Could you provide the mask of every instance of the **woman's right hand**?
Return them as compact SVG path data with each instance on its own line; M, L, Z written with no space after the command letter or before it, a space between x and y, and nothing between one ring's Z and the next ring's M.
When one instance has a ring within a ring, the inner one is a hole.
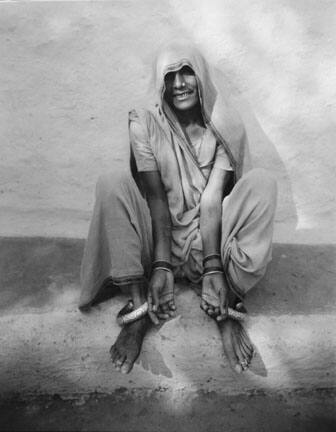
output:
M149 315L153 323L156 325L160 323L159 319L166 320L175 315L176 308L174 298L174 276L172 272L160 269L155 269L149 282L148 299Z

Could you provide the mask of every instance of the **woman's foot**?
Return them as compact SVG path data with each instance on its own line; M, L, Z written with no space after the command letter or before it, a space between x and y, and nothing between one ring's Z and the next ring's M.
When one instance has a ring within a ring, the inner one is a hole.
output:
M133 369L133 365L140 353L143 340L150 323L148 316L146 316L138 320L123 327L116 341L110 350L112 362L115 368L121 372L127 374Z
M252 360L254 353L253 345L246 331L240 322L232 319L226 319L225 321L221 321L217 323L221 335L224 351L232 369L239 373L247 370Z
M136 360L140 353L144 337L150 325L150 320L147 315L142 318L135 321L124 326L118 336L116 341L110 350L111 359L113 364L116 369L125 374L131 371ZM125 293L131 296L132 300L132 308L139 308L146 300L146 287L144 282L140 283L131 284L125 289ZM130 303L128 303L120 312L121 314L129 312Z

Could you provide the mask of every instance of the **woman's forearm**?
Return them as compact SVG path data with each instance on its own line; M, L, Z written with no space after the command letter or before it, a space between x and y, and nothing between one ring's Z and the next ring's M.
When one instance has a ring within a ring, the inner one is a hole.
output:
M200 229L203 246L203 252L205 256L216 253L220 253L221 233L221 202L216 203L204 201L201 203L200 224Z
M150 211L152 222L152 228L154 260L165 260L170 262L171 256L171 223L170 212L169 210L167 196L163 186L159 172L155 171L141 172L141 178L145 191L146 200Z
M214 168L212 172L206 188L201 198L200 217L200 230L202 239L204 256L220 253L221 237L222 211L222 202L224 198L230 191L229 185L232 183L232 178L233 172Z
M161 199L154 199L156 198L148 200L152 221L152 225L154 249L154 260L165 260L170 262L171 258L171 222L170 215L167 202Z

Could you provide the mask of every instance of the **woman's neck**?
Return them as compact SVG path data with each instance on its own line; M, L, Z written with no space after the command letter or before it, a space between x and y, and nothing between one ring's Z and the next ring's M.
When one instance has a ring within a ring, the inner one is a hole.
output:
M182 128L192 127L197 125L203 127L205 126L204 123L200 108L201 107L197 106L189 110L183 111L174 110L176 116Z

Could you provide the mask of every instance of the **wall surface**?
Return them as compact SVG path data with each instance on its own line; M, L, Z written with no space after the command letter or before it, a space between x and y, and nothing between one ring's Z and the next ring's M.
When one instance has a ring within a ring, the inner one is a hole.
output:
M304 0L171 0L165 1L144 0L102 2L0 2L0 147L0 235L31 235L85 237L92 208L95 182L99 174L111 170L117 164L127 164L128 154L127 115L129 109L144 102L148 86L153 53L159 45L173 37L187 37L199 45L220 77L224 89L239 109L247 127L255 162L271 169L278 179L280 192L275 236L277 240L315 243L334 242L334 169L336 66L335 44L336 30L336 6L333 0L308 1Z

